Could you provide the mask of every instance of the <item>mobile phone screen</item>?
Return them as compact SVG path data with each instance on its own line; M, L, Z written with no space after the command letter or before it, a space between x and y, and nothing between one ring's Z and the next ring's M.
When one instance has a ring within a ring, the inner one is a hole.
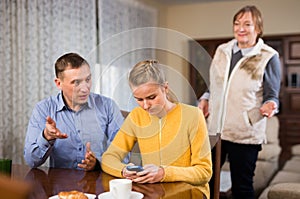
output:
M132 165L133 166L128 166L125 168L129 171L134 171L139 172L144 170L142 166Z

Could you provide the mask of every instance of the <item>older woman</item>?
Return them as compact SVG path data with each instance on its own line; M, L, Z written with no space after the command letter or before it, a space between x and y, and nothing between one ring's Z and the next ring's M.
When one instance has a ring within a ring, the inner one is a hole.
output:
M254 199L253 179L258 153L261 149L261 144L266 141L265 129L266 127L266 121L265 117L272 117L277 111L279 104L278 98L280 87L280 62L278 54L276 51L264 43L261 37L263 33L263 21L260 11L254 6L245 6L234 15L233 22L233 30L235 38L227 43L220 45L217 49L210 68L210 79L209 98L202 97L198 106L200 107L208 118L208 126L209 132L216 133L221 133L222 147L221 164L224 164L227 155L230 165L232 184L232 194L235 199Z

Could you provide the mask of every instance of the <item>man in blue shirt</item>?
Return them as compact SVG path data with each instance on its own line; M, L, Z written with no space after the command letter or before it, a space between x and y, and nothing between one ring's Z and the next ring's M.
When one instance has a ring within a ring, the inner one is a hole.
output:
M102 155L109 145L123 122L123 117L116 103L111 99L98 94L92 93L90 91L92 84L90 67L86 60L79 55L74 53L69 53L60 57L55 64L55 84L61 91L58 95L47 98L39 102L35 107L29 122L25 141L24 154L25 160L30 167L37 167L41 165L50 157L50 167L83 169L87 171L99 169Z

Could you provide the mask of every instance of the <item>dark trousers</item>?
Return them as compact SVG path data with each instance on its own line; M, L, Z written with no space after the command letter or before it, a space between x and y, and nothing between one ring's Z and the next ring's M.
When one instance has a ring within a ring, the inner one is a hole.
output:
M256 164L258 153L261 149L261 145L243 144L239 144L223 140L222 139L221 146L221 166L224 164L227 158L229 162L231 175L232 187L231 189L233 198L236 199L254 199L255 195L253 185L253 180ZM211 192L211 199L214 197L213 193L215 192L213 187L214 183L214 173L212 179L209 184ZM212 160L214 163L215 152L215 148L212 151Z

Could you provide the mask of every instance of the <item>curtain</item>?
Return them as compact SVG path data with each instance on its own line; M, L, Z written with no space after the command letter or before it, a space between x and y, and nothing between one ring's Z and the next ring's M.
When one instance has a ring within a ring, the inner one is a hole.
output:
M34 105L39 101L51 95L56 95L58 91L54 83L54 63L58 57L67 52L76 52L83 56L90 64L93 77L93 91L112 97L119 105L121 109L130 110L135 104L132 100L127 81L127 72L137 61L155 57L155 52L151 49L140 48L140 46L147 46L155 40L155 34L145 32L141 34L138 30L143 27L156 26L157 12L154 8L147 6L135 0L26 0L0 0L0 6L0 86L0 158L11 158L14 163L24 164L23 151L27 125Z
M135 0L116 0L112 1L108 0L100 0L99 3L99 34L100 42L98 46L99 51L98 64L95 73L97 75L95 92L101 93L114 99L122 110L130 111L136 104L131 95L131 91L128 85L127 76L130 69L138 62L147 59L155 58L155 48L147 48L155 43L155 31L146 31L151 27L155 27L157 24L157 10L153 8Z
M24 141L29 118L34 105L42 99L58 92L54 83L54 62L58 57L67 52L75 52L80 54L85 57L92 67L96 62L96 55L94 51L96 47L97 32L96 27L96 4L94 0L0 0L0 61L1 59L0 71L0 158L11 158L14 163L24 163L23 156Z

